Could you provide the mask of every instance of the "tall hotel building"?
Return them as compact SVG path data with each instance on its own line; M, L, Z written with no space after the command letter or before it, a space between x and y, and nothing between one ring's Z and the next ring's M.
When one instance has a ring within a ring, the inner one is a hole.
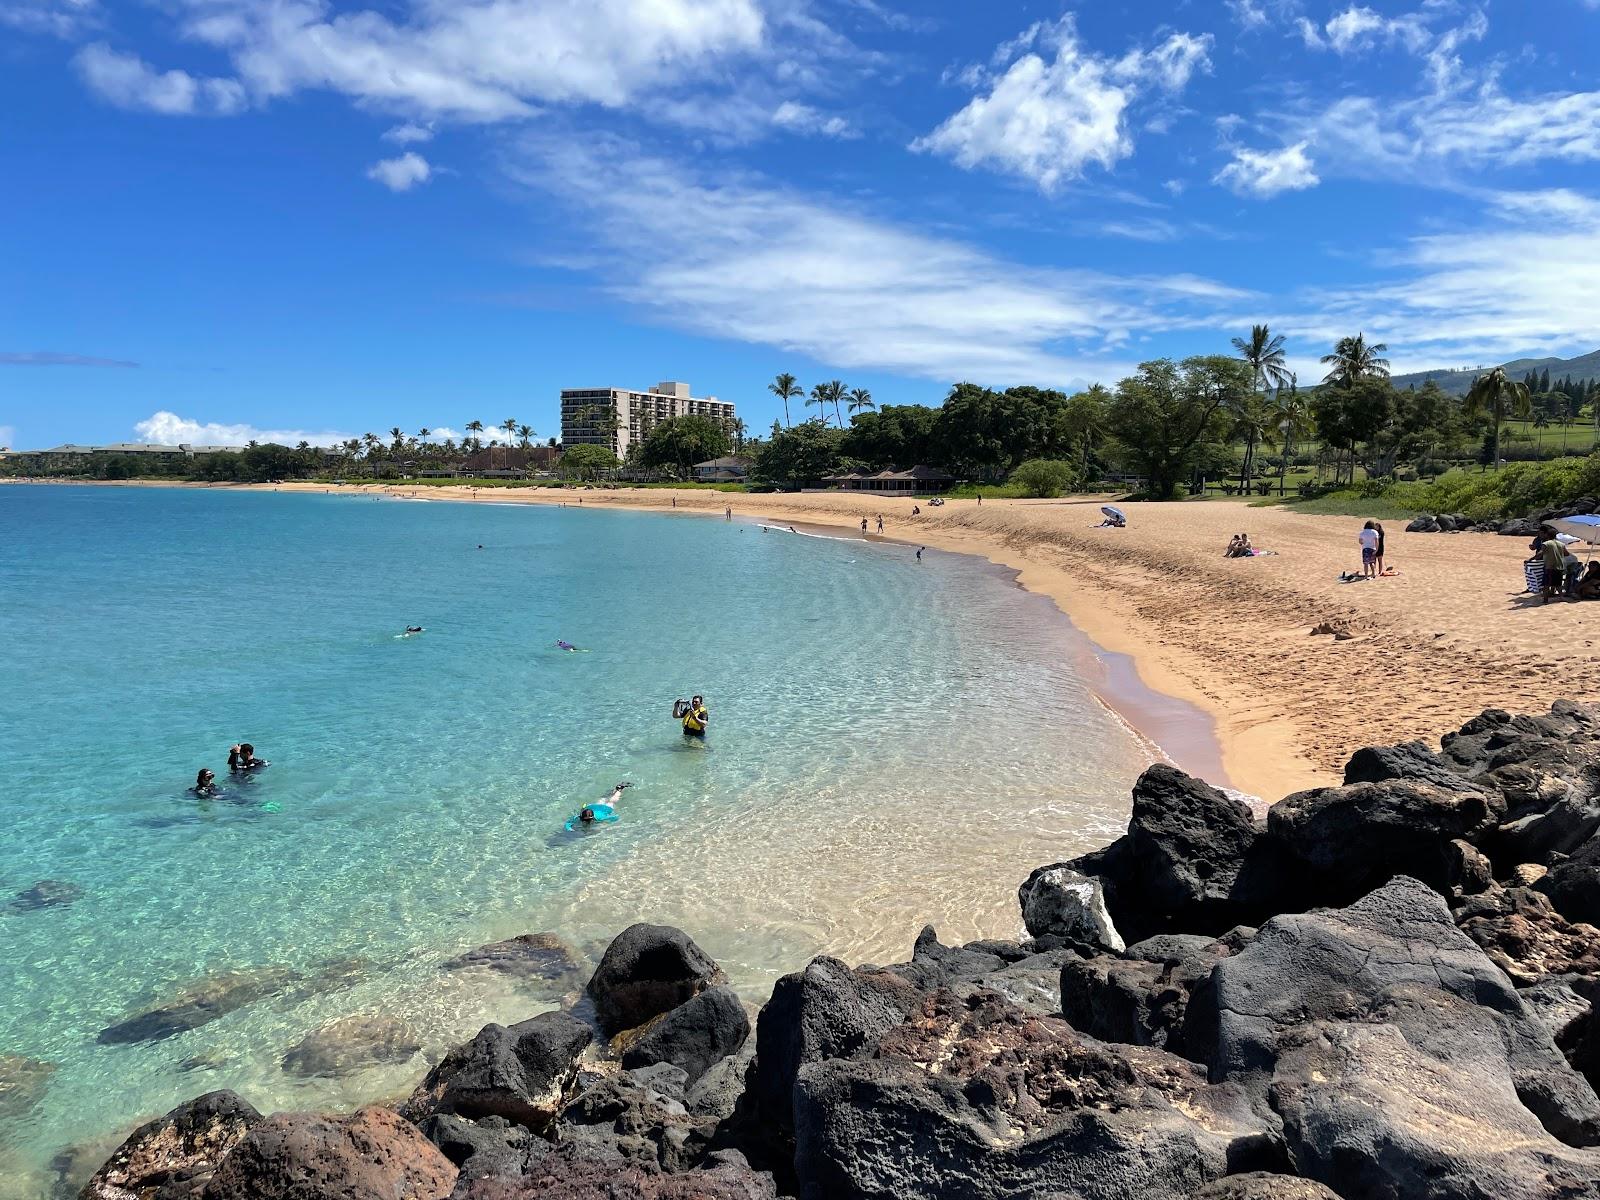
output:
M564 389L561 393L562 445L591 444L606 446L620 457L625 457L630 446L644 438L651 427L670 418L689 415L706 416L718 421L731 431L735 418L735 405L714 398L693 398L686 382L662 382L646 391L615 388Z

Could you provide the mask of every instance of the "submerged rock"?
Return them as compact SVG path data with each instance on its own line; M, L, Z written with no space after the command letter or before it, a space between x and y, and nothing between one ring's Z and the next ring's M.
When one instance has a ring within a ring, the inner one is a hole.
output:
M28 1114L44 1096L51 1077L57 1069L53 1064L17 1055L0 1055L0 1123L18 1120Z
M379 1015L356 1015L333 1022L309 1034L284 1055L281 1066L287 1073L305 1078L340 1076L378 1065L403 1063L413 1058L422 1048L419 1039L405 1023L394 1017Z
M6 907L15 912L26 912L69 905L84 894L83 889L74 883L45 878L18 892Z
M298 973L288 967L270 966L251 970L223 971L199 981L182 990L170 1001L103 1029L96 1040L102 1044L123 1044L162 1040L205 1025L261 998L281 992L299 979Z
M481 946L443 962L441 969L450 972L473 969L491 970L511 977L521 983L536 985L565 985L575 982L580 968L578 960L569 946L554 933L543 932L526 934Z
M205 1200L447 1200L459 1175L456 1167L414 1126L387 1109L368 1107L341 1121L313 1114L293 1113L273 1115L253 1127L224 1160L203 1192Z
M640 923L627 928L610 943L587 987L601 1026L608 1036L636 1027L678 1006L705 989L727 981L718 965L683 932L674 928Z
M256 1109L231 1091L216 1091L199 1097L138 1128L95 1173L82 1192L81 1200L184 1200L201 1195L217 1168L244 1136L264 1119Z
M496 1116L539 1130L547 1128L559 1112L577 1075L577 1059L593 1038L588 1025L565 1013L549 1012L510 1027L490 1023L469 1042L453 1049L430 1071L401 1110L414 1121L433 1113L448 1113L474 1119Z

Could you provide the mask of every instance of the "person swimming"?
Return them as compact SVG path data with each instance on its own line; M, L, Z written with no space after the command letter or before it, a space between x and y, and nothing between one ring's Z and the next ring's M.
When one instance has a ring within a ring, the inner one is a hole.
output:
M253 745L249 743L241 743L235 746L230 747L229 758L229 770L235 772L248 771L268 766L268 762L255 757Z
M407 625L402 636L408 637L425 632L424 627L420 626L411 626Z
M701 696L695 694L682 713L682 730L685 737L705 738L709 719L708 711Z
M217 790L214 782L215 774L208 768L201 768L197 774L195 785L192 789L193 794L201 798L211 798L217 796Z
M562 639L557 639L555 646L560 649L570 652L575 652L579 649L574 645Z
M577 827L589 828L603 822L609 823L617 820L616 808L620 800L623 791L633 786L631 782L624 781L616 784L603 803L592 806L584 806L575 819L569 821L566 826L569 831Z

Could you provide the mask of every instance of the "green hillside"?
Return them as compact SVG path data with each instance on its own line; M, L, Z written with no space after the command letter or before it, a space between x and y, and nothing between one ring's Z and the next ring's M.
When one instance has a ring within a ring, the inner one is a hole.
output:
M1547 370L1553 380L1570 376L1576 384L1600 377L1600 349L1590 353L1569 359L1551 358L1522 358L1504 364L1507 373L1518 380L1531 371L1542 373ZM1444 390L1455 395L1464 395L1479 374L1492 369L1492 365L1465 369L1439 369L1394 376L1393 383L1398 389L1414 385L1419 387L1431 380Z

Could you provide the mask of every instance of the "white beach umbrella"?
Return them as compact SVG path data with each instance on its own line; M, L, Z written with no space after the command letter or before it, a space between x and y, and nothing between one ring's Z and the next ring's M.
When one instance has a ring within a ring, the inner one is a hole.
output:
M1600 515L1586 515L1553 519L1547 523L1558 532L1558 536L1563 534L1577 541L1585 542L1592 546L1600 545Z

